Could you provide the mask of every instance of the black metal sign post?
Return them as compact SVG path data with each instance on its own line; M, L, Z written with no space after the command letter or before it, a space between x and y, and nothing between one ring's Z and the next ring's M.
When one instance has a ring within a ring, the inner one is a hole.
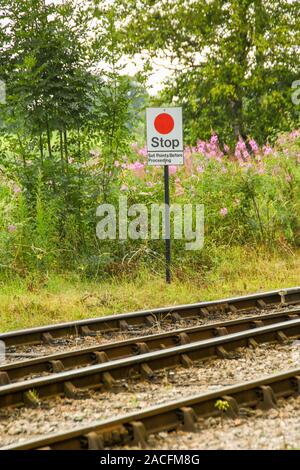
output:
M170 209L169 186L169 166L165 164L164 169L164 178L165 212L165 250L166 272L166 281L169 285L171 282L171 244L170 221Z

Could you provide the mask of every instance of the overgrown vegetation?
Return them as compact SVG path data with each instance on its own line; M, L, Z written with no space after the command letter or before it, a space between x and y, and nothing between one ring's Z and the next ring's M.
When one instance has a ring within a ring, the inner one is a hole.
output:
M5 280L17 277L29 286L66 274L95 282L100 279L139 279L139 272L147 270L147 276L162 276L164 268L164 245L162 240L99 240L96 235L96 208L103 201L117 205L120 194L128 197L128 204L163 202L162 168L147 168L144 144L144 112L146 105L166 105L183 104L186 142L184 168L171 167L171 202L205 204L205 244L203 250L192 252L184 251L184 241L173 241L173 272L175 279L185 279L193 273L204 283L217 277L220 267L230 262L224 255L228 250L241 256L259 249L273 257L292 257L298 250L300 239L300 152L299 109L291 101L292 81L298 78L299 58L295 51L299 42L299 31L294 2L229 1L157 2L101 2L25 0L0 0L0 79L6 83L6 102L0 105L0 275ZM145 80L152 58L159 55L159 50L181 64L161 94L151 99L145 89ZM144 71L133 78L124 74L124 64L140 51L146 59Z
M25 279L18 277L0 280L0 303L1 307L0 330L4 331L76 319L81 319L157 307L190 303L266 291L283 287L292 287L298 285L300 276L299 249L289 253L270 253L268 249L233 247L229 250L221 246L217 253L213 269L197 272L185 266L185 272L177 269L171 285L166 285L163 277L156 273L151 274L147 269L141 269L133 275L120 277L118 272L107 281L85 279L79 274L72 273L60 275L32 273Z
M125 31L128 51L142 53L146 49L150 57L155 60L158 56L174 71L160 98L160 103L165 101L184 104L185 136L192 144L197 138L208 139L213 129L223 141L234 143L240 136L245 140L249 135L255 138L261 145L269 138L276 139L277 131L286 131L299 124L299 110L292 101L292 83L299 79L299 44L300 34L298 16L300 2L287 0L231 0L226 2L218 0L165 0L155 1L117 0L126 6L126 23Z

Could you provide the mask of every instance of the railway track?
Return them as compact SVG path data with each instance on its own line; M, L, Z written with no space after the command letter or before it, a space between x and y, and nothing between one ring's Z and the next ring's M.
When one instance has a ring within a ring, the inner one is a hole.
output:
M276 341L284 341L290 338L298 338L300 334L300 320L297 319L274 324L214 338L143 354L136 356L90 366L67 372L56 373L46 377L0 386L0 408L11 406L20 406L24 405L39 406L41 399L58 395L64 395L71 398L79 398L84 397L85 390L91 389L100 391L115 388L117 380L140 377L152 380L156 371L181 365L185 367L191 367L194 361L212 357L230 358L230 353L238 348L251 346L255 348L259 344Z
M201 326L175 330L157 334L138 337L123 341L88 347L69 352L52 354L35 359L8 364L0 367L0 385L6 385L17 380L24 379L29 376L63 372L64 370L92 365L138 355L176 346L209 339L230 334L241 332L251 329L270 325L300 318L300 308L296 308L278 312L244 318Z
M280 290L246 296L230 298L209 302L202 302L193 304L162 308L90 319L52 325L23 330L18 330L0 334L0 340L5 342L7 347L23 345L45 343L52 344L59 339L71 336L91 336L103 333L126 331L133 331L137 332L146 328L152 327L165 321L170 321L177 324L190 319L197 319L207 317L211 314L237 312L243 314L255 313L259 310L265 310L292 305L296 305L300 303L300 287L290 288L291 289Z
M204 393L153 407L141 412L127 414L127 415L104 421L96 422L88 426L80 427L71 431L58 433L29 441L20 444L3 447L2 450L32 450L36 449L51 450L100 450L117 446L139 446L146 449L149 435L164 431L182 430L188 432L197 432L197 419L212 416L217 416L223 413L231 417L238 417L241 407L260 408L266 410L276 406L277 399L291 397L300 393L300 367L289 371L248 382L244 382L234 386L225 387L214 392ZM217 404L218 402L226 405L221 412Z

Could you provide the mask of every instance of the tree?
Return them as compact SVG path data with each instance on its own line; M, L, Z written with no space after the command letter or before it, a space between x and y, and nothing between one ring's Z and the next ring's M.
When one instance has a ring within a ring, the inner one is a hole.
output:
M123 33L127 35L127 51L133 54L146 52L153 58L159 54L167 58L169 63L176 65L176 70L169 82L160 100L183 104L188 137L191 141L198 137L206 137L214 130L224 138L233 140L240 136L245 138L250 135L262 141L277 131L288 129L297 118L297 111L291 101L291 86L293 81L298 78L299 68L299 1L279 0L231 0L226 2L218 0L162 0L158 1L148 0L126 0L127 7Z
M67 158L68 148L67 134L68 130L81 125L87 114L90 101L91 76L87 73L88 57L87 49L81 39L88 22L83 11L74 9L74 2L70 1L57 5L52 3L46 4L44 0L26 0L22 2L1 0L1 19L7 26L7 37L0 47L1 62L0 75L7 81L8 99L8 109L12 130L17 131L24 129L26 133L38 136L41 161L44 159L45 146L47 147L48 157L52 158L52 132L57 130L60 134L60 151L63 158ZM44 142L44 132L47 138Z

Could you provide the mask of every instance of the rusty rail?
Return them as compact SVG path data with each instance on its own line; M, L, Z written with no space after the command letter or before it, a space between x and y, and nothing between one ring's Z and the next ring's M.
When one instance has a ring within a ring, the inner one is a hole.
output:
M258 315L240 319L215 323L201 326L175 330L157 334L138 337L127 340L84 348L62 353L57 353L33 359L13 363L0 366L0 386L8 384L17 380L23 379L31 375L37 375L47 373L56 373L76 367L84 367L99 363L138 355L176 346L209 339L224 335L231 334L286 321L299 318L300 316L300 308L284 310L277 313L271 313L264 315Z
M178 346L155 352L147 353L132 357L104 363L66 372L57 373L46 377L0 386L0 407L29 405L38 406L41 399L57 395L65 395L72 398L80 398L86 389L101 390L114 388L117 380L138 377L152 379L156 371L181 365L188 367L192 366L194 361L200 360L209 357L220 357L225 358L229 357L228 353L240 347L255 347L261 343L277 341L284 341L291 337L300 337L300 319L267 326L206 340Z
M156 324L166 320L170 320L175 323L179 323L188 319L206 317L213 313L246 312L271 308L278 306L296 305L300 303L300 286L292 288L272 291L264 293L253 294L248 296L236 297L207 302L161 308L116 315L112 315L103 317L58 324L50 325L23 330L18 330L0 334L0 340L4 341L7 346L29 344L37 344L43 342L50 343L60 338L68 336L76 336L81 335L85 336L108 332L137 330L148 327L152 327Z
M93 423L88 426L80 427L72 431L62 432L31 440L24 443L3 447L2 450L101 450L108 447L112 448L117 445L119 447L125 445L146 448L148 436L159 432L180 430L191 432L197 432L197 421L200 417L217 416L223 413L216 408L217 400L227 401L228 407L225 413L232 418L238 416L240 407L259 407L266 410L276 406L277 398L287 398L300 393L300 368L274 375L228 387L222 388L214 392L204 393L150 408L144 411L132 413L112 419Z

